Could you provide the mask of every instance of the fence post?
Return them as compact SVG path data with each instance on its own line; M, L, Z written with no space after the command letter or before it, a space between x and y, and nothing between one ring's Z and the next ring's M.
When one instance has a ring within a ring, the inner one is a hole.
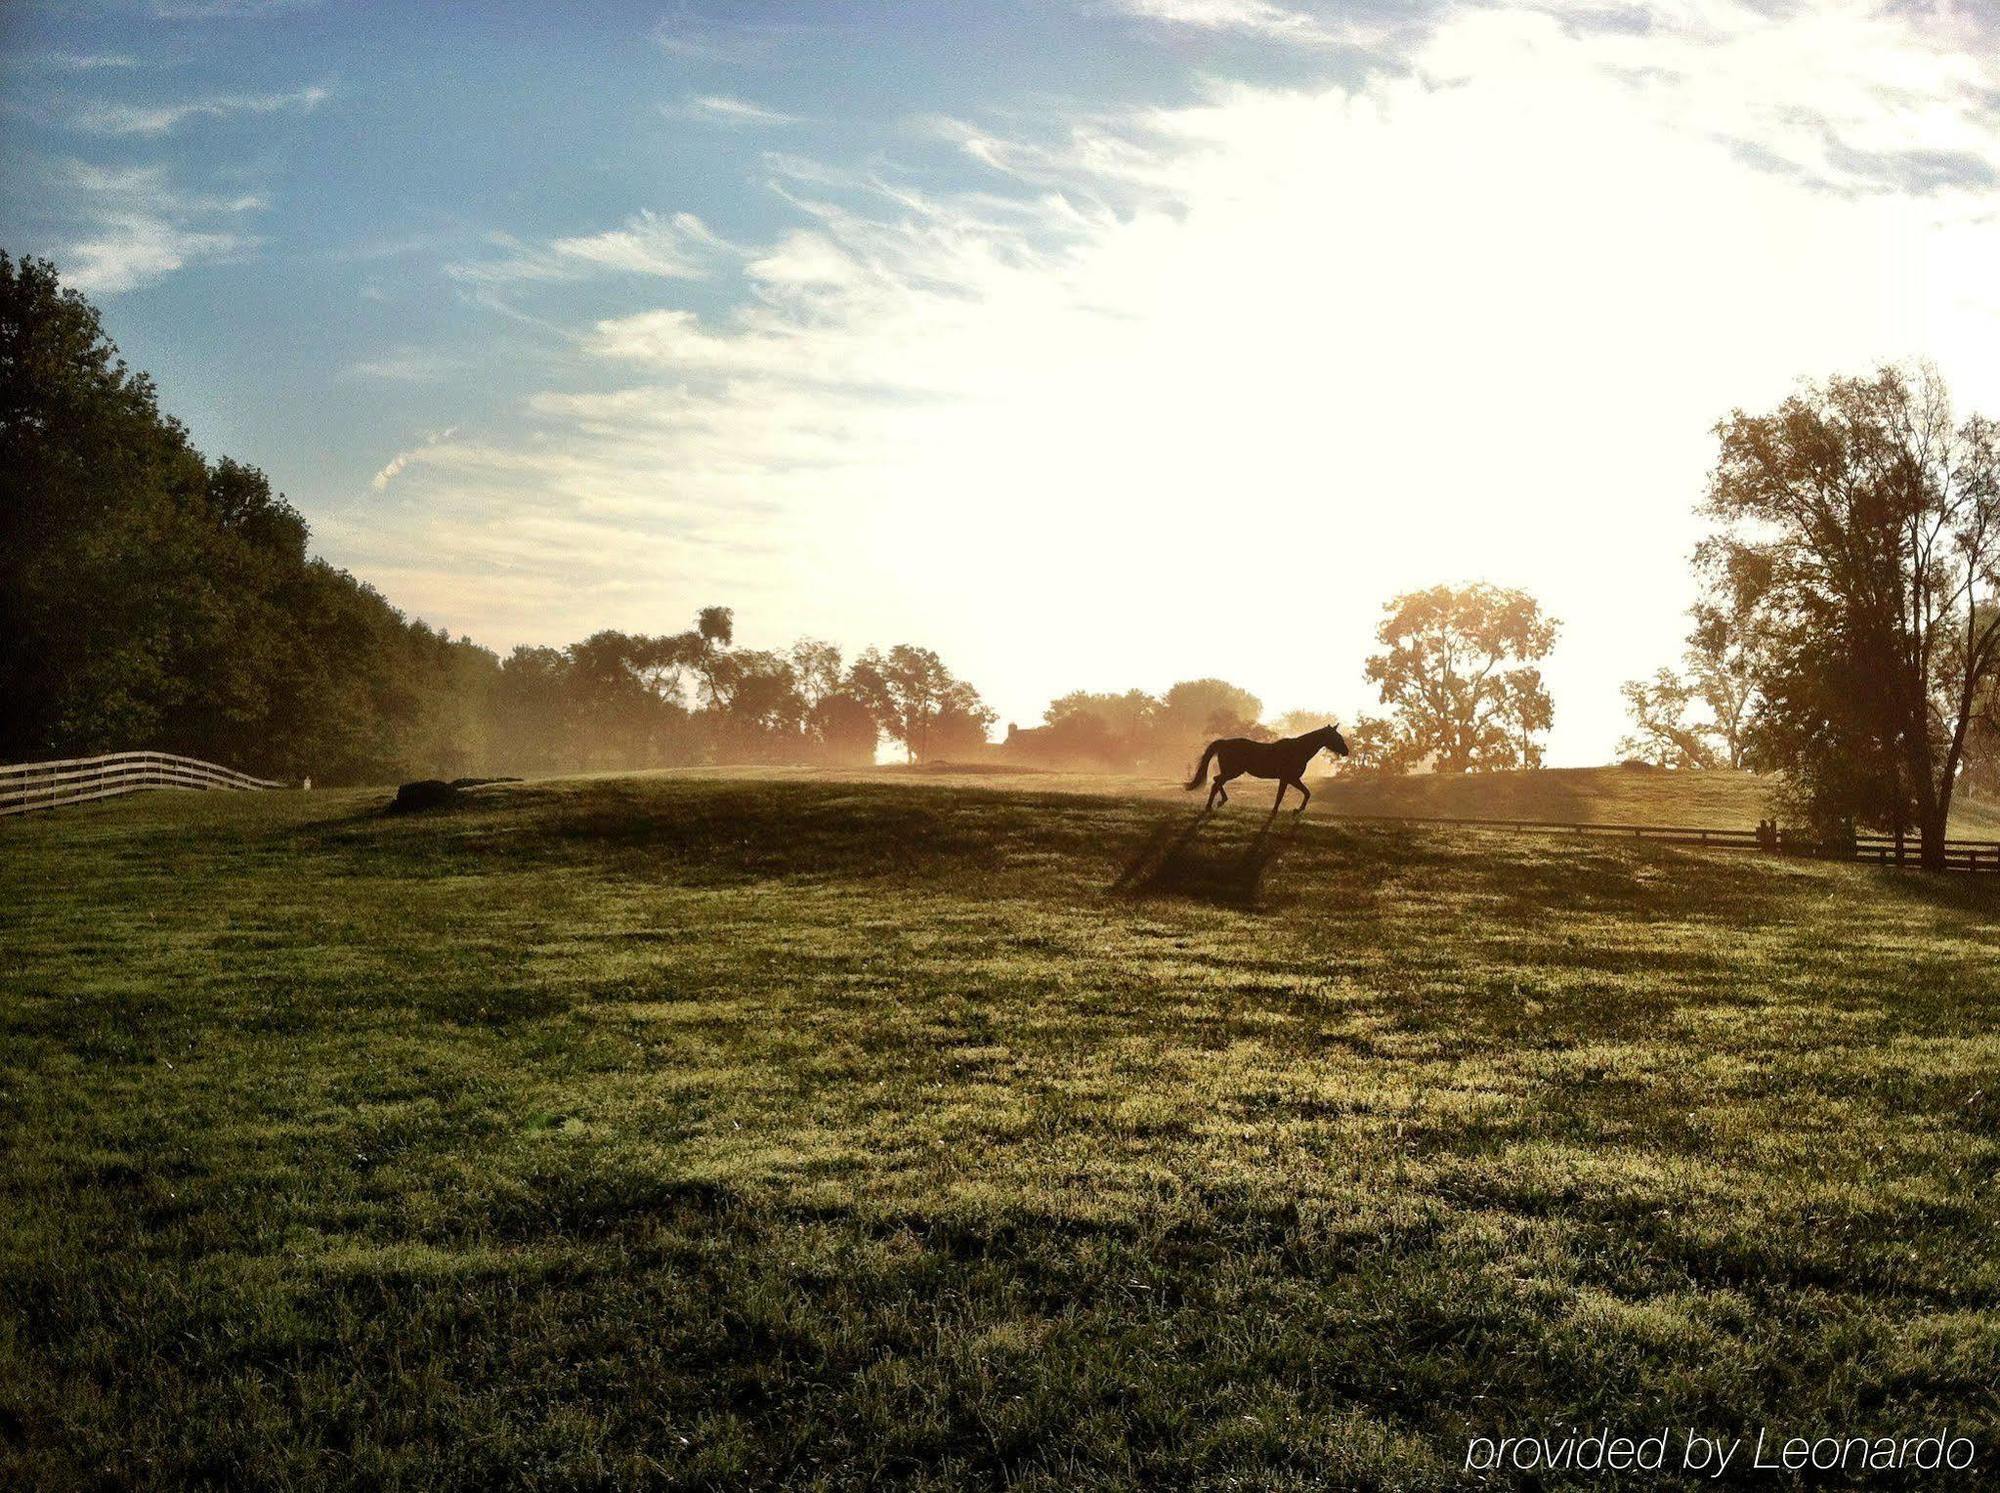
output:
M1895 864L1900 869L1905 866L1905 830L1899 822L1894 832L1895 854Z

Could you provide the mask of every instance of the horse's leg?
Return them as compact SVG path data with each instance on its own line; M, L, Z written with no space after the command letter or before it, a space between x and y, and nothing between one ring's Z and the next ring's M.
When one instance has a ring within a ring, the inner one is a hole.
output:
M1276 799L1271 812L1274 817L1282 803L1289 784L1281 777Z
M1294 812L1302 814L1305 810L1310 800L1310 792L1303 783L1301 775L1291 780L1291 786L1296 787L1303 797L1303 800Z
M1225 785L1235 774L1231 774L1227 777L1219 775L1216 780L1214 793L1219 796L1221 802L1226 804L1228 800Z

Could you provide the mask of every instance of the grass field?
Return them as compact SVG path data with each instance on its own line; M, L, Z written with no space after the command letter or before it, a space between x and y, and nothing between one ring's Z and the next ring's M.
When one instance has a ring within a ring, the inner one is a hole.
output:
M1336 778L1325 784L1324 807L1330 812L1367 812L1443 818L1453 817L1681 825L1715 828L1753 828L1760 819L1774 815L1771 779L1753 773L1721 771L1681 772L1602 767L1471 774ZM1956 796L1951 833L1957 838L2000 840L2000 806L1962 792Z
M1913 1436L1944 1427L1977 1439L1979 1474L1881 1473L1875 1486L1969 1487L2000 1463L2000 882L1649 846L1263 816L1263 788L1205 822L1179 796L913 774L829 780L686 775L525 784L441 815L383 817L384 792L146 797L0 826L0 1487L227 1485L395 1487L1461 1487L1467 1438L1594 1429Z
M1715 771L1683 772L1611 767L1396 776L1307 774L1320 813L1441 819L1499 819L1752 829L1764 818L1774 816L1772 778L1747 772ZM1017 767L1003 773L948 765L945 771L914 769L914 775L995 787L1035 784L1070 791L1182 800L1186 795L1177 782L1110 775L1039 773ZM1960 791L1951 817L1953 837L2000 842L2000 805ZM1275 786L1247 780L1231 785L1232 800L1245 807L1270 805Z

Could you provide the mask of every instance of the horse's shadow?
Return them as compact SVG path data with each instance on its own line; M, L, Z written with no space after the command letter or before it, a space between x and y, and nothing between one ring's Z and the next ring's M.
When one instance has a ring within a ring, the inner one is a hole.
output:
M1206 807L1185 823L1170 820L1160 826L1139 849L1111 887L1112 892L1135 896L1177 896L1250 910L1257 907L1266 873L1297 838L1299 821L1289 816L1283 828L1276 827L1276 813L1265 817L1247 844L1203 846L1198 837L1216 812Z

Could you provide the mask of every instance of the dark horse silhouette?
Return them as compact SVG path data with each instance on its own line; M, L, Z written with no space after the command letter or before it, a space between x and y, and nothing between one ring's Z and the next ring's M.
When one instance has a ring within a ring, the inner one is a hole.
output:
M1321 749L1328 749L1345 758L1350 752L1338 729L1330 724L1299 736L1266 743L1244 738L1223 738L1209 743L1193 778L1184 786L1192 792L1207 782L1210 759L1216 761L1216 776L1206 808L1228 802L1225 783L1243 774L1281 781L1272 813L1276 814L1288 788L1296 787L1304 798L1295 812L1303 812L1311 796L1301 777L1306 766Z

